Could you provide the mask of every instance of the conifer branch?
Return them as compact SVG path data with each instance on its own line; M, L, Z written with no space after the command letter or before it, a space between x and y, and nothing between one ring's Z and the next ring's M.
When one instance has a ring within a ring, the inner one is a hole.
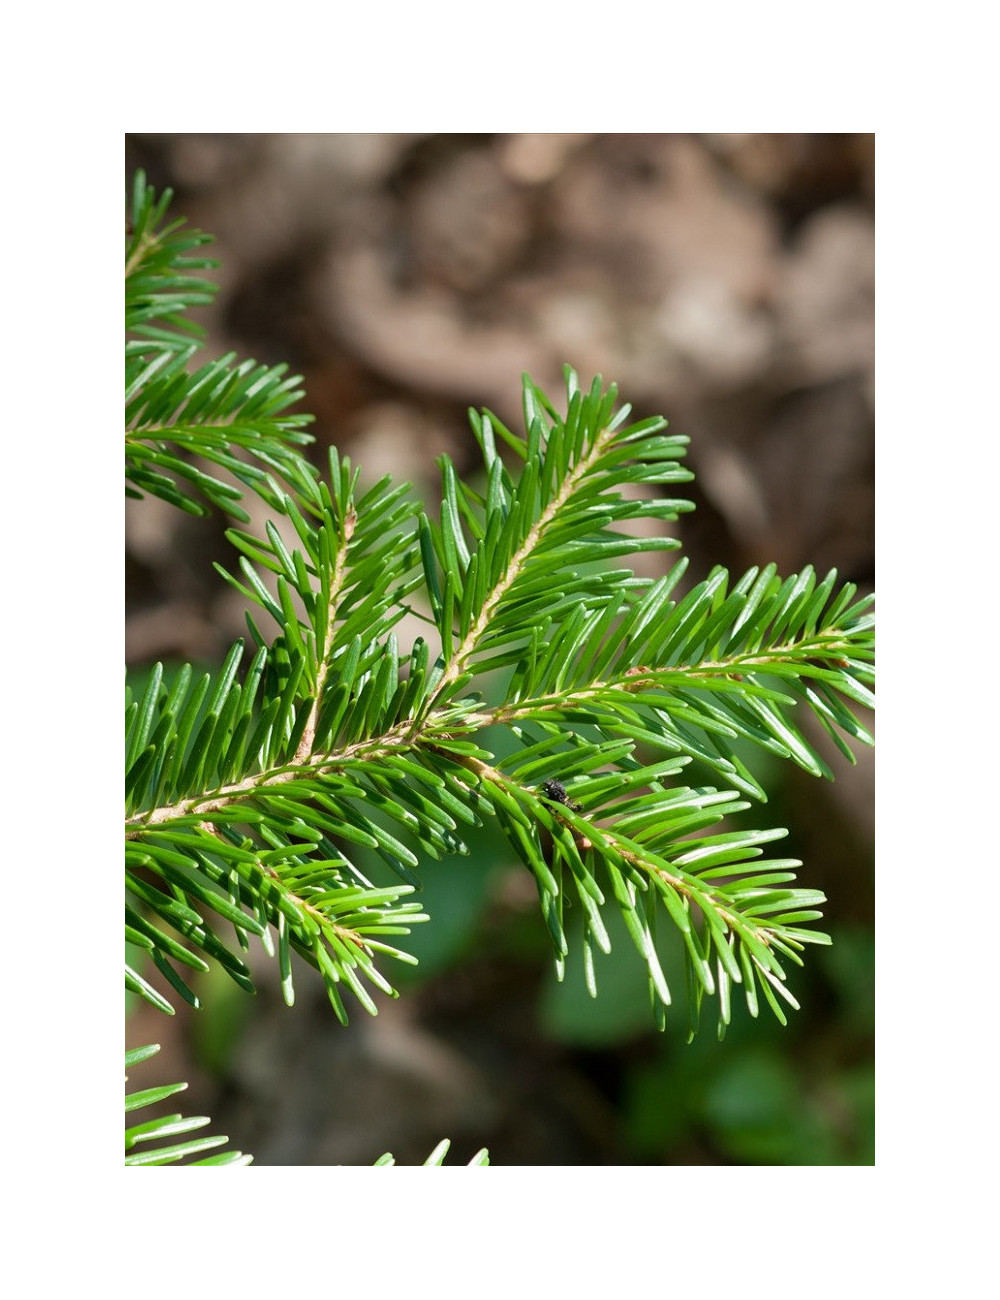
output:
M470 661L490 626L495 612L519 577L545 537L547 528L556 520L590 471L600 463L603 453L614 436L608 428L597 435L589 452L578 461L528 530L523 542L498 575L492 588L482 601L480 611L452 655L431 699L427 701L426 709L429 713L443 699L447 698L452 688L468 669ZM452 524L457 536L458 520Z
M209 262L190 254L205 238L164 224L166 204L137 180L127 261L127 476L133 492L150 491L188 511L214 506L243 519L239 489L199 467L206 460L266 501L286 526L226 532L239 565L218 571L248 601L249 646L237 641L219 670L198 679L187 665L170 681L159 664L126 708L126 935L135 953L125 984L167 1014L174 994L197 1007L193 978L216 963L244 990L254 988L244 951L255 938L277 959L284 999L293 1002L292 953L319 971L338 1019L347 1020L344 992L376 1015L375 993L396 995L375 959L414 960L395 940L428 918L414 899L425 860L466 852L465 830L492 822L533 877L561 979L570 945L567 909L579 915L586 987L597 996L595 951L609 951L608 910L617 909L646 968L655 1023L662 1029L674 999L661 962L663 920L684 950L690 1032L695 1031L705 997L715 997L720 1035L731 1020L734 985L754 1016L765 1002L781 1022L795 1001L787 979L807 945L830 942L817 929L823 895L795 884L798 861L760 857L784 830L732 830L728 821L767 796L749 765L761 751L828 779L834 773L801 720L810 715L851 763L853 743L874 743L856 710L874 705L873 603L832 571L820 579L810 566L783 579L770 564L734 580L720 567L685 591L686 559L655 580L637 577L619 561L639 551L679 549L671 534L633 537L626 530L636 519L671 524L692 505L667 493L693 476L681 464L686 445L659 417L629 423L629 410L598 377L586 391L568 367L563 411L524 377L525 433L516 435L491 412L469 413L484 463L481 483L461 482L449 458L441 457L442 503L436 520L388 476L361 492L359 471L333 449L322 476L302 458L307 416L289 412L301 391L284 370L226 357L191 372L197 333L183 314L209 294L190 271ZM401 882L378 888L360 866L366 852L379 857ZM400 621L417 613L427 632L400 646Z
M804 926L819 916L815 891L777 889L791 879L789 862L768 865L749 894L684 869L689 833L748 806L736 795L707 786L671 790L661 779L696 758L756 798L764 793L730 742L743 739L824 776L830 768L793 722L793 712L807 706L850 754L839 733L871 743L844 700L870 704L871 615L849 585L837 591L835 572L818 583L811 568L782 581L772 569L752 570L731 587L720 569L675 601L684 561L655 583L603 565L566 570L566 556L600 557L610 523L631 515L635 505L615 490L624 476L677 478L676 443L660 438L661 420L627 426L598 384L583 399L569 377L574 439L554 415L544 428L537 413L548 405L526 382L533 422L521 443L526 469L516 483L501 466L479 424L493 487L485 499L463 496L447 463L441 526L417 516L422 574L416 565L413 507L385 480L356 502L357 472L333 453L328 483L311 487L301 506L286 493L278 497L304 549L290 551L270 524L265 539L230 530L241 557L242 580L225 576L276 621L281 635L270 645L250 620L259 647L244 688L237 680L242 647L235 646L217 683L190 694L190 681L167 698L158 681L133 708L127 836L149 867L165 844L204 871L206 844L189 840L193 829L220 831L247 853L242 870L272 877L276 911L257 911L291 928L289 942L331 975L323 942L342 954L343 931L311 928L309 895L296 892L294 877L320 881L311 861L321 855L330 874L320 892L367 885L343 848L345 840L373 847L410 888L418 886L416 844L434 856L464 850L458 826L493 816L534 875L560 967L567 949L562 917L567 884L586 913L586 943L608 944L601 913L609 888L647 965L657 1014L671 1001L653 945L647 901L658 896L686 943L693 976L706 994L725 982L745 983L754 1010L758 983L768 1000L785 975L777 950L797 961L802 944L826 940ZM435 664L423 639L401 655L392 629L423 579L442 644ZM457 698L475 668L514 667L505 701L486 708L479 693ZM500 771L478 737L501 726L517 741L514 771ZM727 871L737 879L758 851L753 833L727 847ZM253 848L266 826L270 845L291 867L287 880ZM538 791L573 781L573 798L558 809ZM640 743L668 756L652 768L635 758ZM608 802L607 770L632 799ZM277 597L262 583L256 565L277 575ZM665 501L660 516L674 518L682 503ZM539 584L551 614L535 614ZM367 585L388 564L390 582ZM448 644L457 610L461 637Z

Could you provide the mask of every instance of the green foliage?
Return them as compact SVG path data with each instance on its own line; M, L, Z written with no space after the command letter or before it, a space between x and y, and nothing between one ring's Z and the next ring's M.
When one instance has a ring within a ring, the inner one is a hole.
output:
M632 421L614 386L583 385L569 368L560 407L524 378L524 432L512 432L492 412L469 412L484 467L477 486L461 481L448 457L440 457L441 505L433 516L388 477L362 491L360 471L332 450L322 476L301 455L306 417L286 414L300 393L282 371L224 360L188 371L195 347L184 311L206 300L209 289L189 273L208 261L188 255L205 237L180 234L140 177L136 182L127 262L128 481L188 510L219 509L244 522L238 487L197 467L194 454L260 495L273 514L262 530L229 529L235 564L219 571L249 602L247 641L234 645L218 673L180 672L168 687L158 666L127 706L126 848L127 940L144 951L174 993L167 995L130 967L127 986L165 1012L176 997L198 1005L185 974L217 963L241 988L253 989L245 952L254 936L277 958L286 1001L293 1002L292 951L320 972L336 1015L346 1022L351 999L375 1015L373 989L394 996L383 962L413 960L394 942L427 917L416 900L421 860L468 853L468 834L492 822L534 879L560 978L576 932L587 989L597 997L595 952L610 950L612 930L623 930L642 958L654 1022L662 1028L678 995L694 1034L706 999L714 998L720 1037L740 991L751 1017L765 1004L782 1023L796 1002L787 980L807 944L829 943L816 928L823 895L795 884L797 860L761 856L784 830L733 829L732 819L766 795L749 766L754 751L792 762L818 777L832 773L801 723L809 712L851 762L850 741L872 743L852 708L873 703L874 615L852 586L807 568L783 579L771 565L734 579L719 568L683 592L684 558L654 581L620 565L636 552L679 548L668 529L691 504L673 493L693 476L681 466L687 443L659 418ZM680 937L682 990L663 972L656 932L666 926ZM359 863L373 851L399 880L376 888ZM401 644L398 627L408 614L424 620L425 633ZM691 763L721 783L684 785ZM635 521L655 521L661 535L634 536Z
M450 1147L450 1140L444 1138L435 1148L423 1165L428 1166L442 1166ZM481 1148L468 1163L468 1167L481 1166L488 1166L490 1162L486 1150ZM391 1154L387 1153L374 1162L376 1166L394 1166L395 1161Z
M128 1127L125 1132L125 1162L126 1166L145 1165L162 1165L182 1163L193 1165L246 1165L252 1162L252 1157L238 1152L223 1152L197 1159L189 1158L224 1145L229 1139L224 1136L202 1137L176 1143L173 1138L203 1127L211 1121L204 1117L183 1117L179 1114L170 1114ZM142 1091L126 1094L125 1106L126 1113L156 1104L185 1089L188 1084L180 1083L149 1088ZM126 1071L161 1050L158 1045L149 1045L126 1053L125 1062Z
M312 440L304 431L313 417L288 411L303 395L299 376L287 376L285 366L267 367L248 360L237 365L232 354L189 370L203 332L185 313L212 300L217 286L192 273L216 265L212 259L190 254L210 240L204 233L183 231L184 221L163 224L171 194L157 199L140 172L135 177L126 244L125 310L126 334L126 494L137 498L149 492L193 514L206 514L210 504L245 519L238 488L196 466L193 455L222 468L270 502L273 496L267 475L270 469L301 490L314 478L299 449Z

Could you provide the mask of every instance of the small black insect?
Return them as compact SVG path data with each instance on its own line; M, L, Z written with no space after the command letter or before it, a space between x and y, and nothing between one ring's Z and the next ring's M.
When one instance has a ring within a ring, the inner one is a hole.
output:
M577 812L582 812L582 805L569 799L566 789L561 782L550 778L542 784L542 790L547 797L554 801L562 804Z

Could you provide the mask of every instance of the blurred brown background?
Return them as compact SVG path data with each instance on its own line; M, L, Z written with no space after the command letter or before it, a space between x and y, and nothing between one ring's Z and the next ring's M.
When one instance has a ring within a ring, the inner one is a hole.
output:
M220 296L203 318L210 350L288 364L304 377L318 448L334 443L373 479L387 471L435 497L435 456L446 450L465 471L477 465L465 408L486 405L518 424L522 370L558 398L563 363L616 382L639 416L662 413L687 436L697 512L680 525L695 580L717 562L737 571L773 560L785 574L811 562L871 590L874 579L874 136L868 135L134 135L126 138L127 177L141 165L155 186L175 189L173 213L213 235ZM873 763L868 752L826 785L786 767L756 767L772 801L745 814L742 825L789 825L788 853L805 859L801 883L826 890L833 950L813 950L794 986L804 1006L788 1028L737 1021L721 1046L709 1020L693 1046L684 1045L683 1007L665 1036L649 1033L643 980L623 941L598 973L601 999L580 998L581 979L555 987L543 925L526 875L488 838L458 864L430 864L425 882L433 921L412 937L425 971L372 1021L361 1011L344 1031L304 971L293 1011L280 1004L273 964L264 962L256 1001L213 980L202 1012L170 1020L141 1008L128 1026L129 1043L163 1042L158 1079L190 1079L189 1103L263 1164L369 1164L386 1149L402 1163L421 1163L440 1136L452 1137L454 1162L487 1144L496 1164L873 1163ZM198 521L148 499L127 508L127 660L136 673L157 660L214 664L243 629L242 606L211 571L210 559L228 559L222 520Z

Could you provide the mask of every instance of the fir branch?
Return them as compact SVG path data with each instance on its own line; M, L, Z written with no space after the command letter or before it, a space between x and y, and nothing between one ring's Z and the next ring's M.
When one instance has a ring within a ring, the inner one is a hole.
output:
M193 308L211 303L217 291L217 285L191 272L219 265L213 258L191 255L192 251L212 241L210 236L198 231L186 231L183 218L166 224L166 216L174 195L168 188L158 197L140 169L134 177L130 214L126 229L125 294L126 356L137 353L154 357L187 350L193 337L200 337L204 331L185 314Z
M210 237L183 229L184 221L165 222L172 195L169 190L158 198L140 171L135 178L130 226L126 244L126 494L139 499L148 492L192 514L205 514L211 506L246 521L237 486L198 467L198 459L223 469L274 507L282 496L271 476L276 473L296 493L308 492L316 474L300 450L313 439L304 431L314 417L288 411L302 396L300 376L288 376L286 366L267 367L249 360L236 364L232 353L191 371L190 366L205 332L185 314L212 301L217 286L190 273L217 264L210 258L190 255Z
M567 370L568 412L564 422L556 418L548 399L524 377L526 436L519 439L489 413L469 414L481 445L489 481L486 497L477 501L474 493L458 483L448 458L442 458L443 496L440 525L421 519L421 546L426 580L443 647L444 670L423 707L429 712L470 680L473 666L480 672L513 663L530 629L540 635L587 594L605 604L616 590L626 590L633 579L629 570L608 568L606 562L619 554L678 547L676 539L666 537L639 539L613 533L611 525L643 517L671 521L693 506L684 500L630 501L619 491L625 484L685 482L693 476L678 465L686 440L657 437L666 421L656 419L623 428L630 408L615 412L617 389L603 390L599 377L584 397L572 372ZM496 452L493 428L524 458L525 469L515 485ZM457 644L452 626L458 618Z
M225 1136L210 1136L176 1142L174 1138L201 1128L211 1122L207 1117L185 1117L174 1113L131 1125L125 1129L125 1166L146 1166L184 1163L191 1166L249 1165L253 1158L238 1151L218 1152L212 1156L202 1156L204 1152L222 1147L229 1139ZM186 1082L150 1088L126 1094L125 1109L127 1114L156 1104L186 1089ZM126 1071L160 1051L159 1045L153 1044L127 1052L125 1058Z
M560 973L568 947L562 915L568 899L583 910L587 985L596 994L592 949L610 946L602 911L612 897L647 968L658 1024L672 999L653 941L657 902L685 942L695 1019L704 994L719 993L720 1032L729 1021L732 984L742 984L752 1014L763 997L783 1019L775 994L794 1005L783 963L826 937L809 928L823 899L814 891L789 888L797 862L758 862L760 831L689 838L747 806L736 792L666 783L694 758L716 770L742 794L765 795L734 746L745 741L829 777L829 768L793 719L809 709L850 756L846 737L872 741L848 703L870 705L874 633L868 603L830 573L819 583L811 567L782 581L770 565L733 583L721 568L677 599L685 560L657 581L640 579L612 562L636 549L676 549L674 537L630 538L617 530L636 518L674 521L690 504L673 498L631 499L623 488L684 481L683 439L664 436L660 418L632 423L597 379L585 394L568 370L566 417L525 378L525 435L515 435L488 412L471 420L483 451L486 491L474 492L442 457L442 506L435 524L388 478L358 496L359 472L333 452L325 482L306 474L294 496L268 480L268 498L290 523L297 547L267 523L264 537L230 529L241 573L221 573L278 628L270 642L247 616L257 650L241 681L242 643L235 645L220 673L194 684L187 670L168 691L156 671L128 713L127 833L132 932L177 993L197 1001L178 969L215 960L246 988L249 970L218 934L219 919L234 927L240 946L276 931L283 986L291 1000L289 953L297 952L321 972L337 1015L344 1019L343 989L375 1012L362 980L393 992L373 963L375 952L405 957L383 939L427 918L406 897L422 857L467 852L460 828L492 817L535 878ZM178 398L211 420L235 397L252 405L248 428L281 405L289 389L278 373L206 367L190 385L176 357L137 373L133 409L142 420L162 417ZM422 588L439 638L399 649L395 628ZM374 849L405 883L375 891L345 851L352 844ZM501 703L487 707L471 680L500 672L511 675ZM498 764L479 738L494 727L508 733L512 755ZM164 997L133 971L130 985L161 1007ZM513 477L496 450L497 436L523 464ZM653 765L639 760L639 746L667 755Z
M158 197L137 174L126 246L126 493L150 493L195 514L215 507L246 523L241 486L282 516L258 532L229 529L238 570L217 569L248 601L249 650L237 641L219 670L196 677L186 664L169 684L159 664L126 708L126 940L141 959L126 968L126 987L169 1015L177 998L198 1007L198 978L214 963L248 992L254 987L245 953L255 939L276 959L284 1000L294 1002L293 953L319 972L338 1019L347 1022L346 993L375 1015L378 995L396 996L376 961L414 959L395 943L428 918L413 895L422 860L466 852L465 829L493 821L533 877L561 979L569 946L568 908L578 911L586 988L597 997L595 952L611 950L607 914L616 908L646 968L655 1023L662 1029L675 996L661 966L657 926L665 919L683 947L690 1032L697 1027L705 997L715 997L720 1036L730 1022L736 985L754 1016L765 1003L782 1023L796 1002L788 981L806 946L830 941L817 929L823 895L795 884L798 860L761 857L783 829L734 830L729 823L766 795L749 765L760 751L795 763L817 777L834 775L801 720L812 717L849 762L853 743L874 743L857 710L874 706L874 599L809 566L783 579L770 564L732 581L723 568L685 589L686 559L656 580L640 578L619 563L636 552L679 548L673 535L631 536L635 522L674 523L692 504L669 493L692 476L681 464L686 444L660 417L633 422L598 376L586 391L567 367L565 413L524 376L524 434L513 433L492 412L469 412L484 464L480 483L461 482L449 457L440 458L441 506L434 520L388 476L361 493L360 471L332 450L323 478L303 456L310 417L292 410L302 396L299 376L229 355L192 369L203 331L187 315L216 292L197 272L215 264L198 251L208 238L167 219L170 191ZM226 1138L172 1140L208 1122L174 1115L127 1130L127 1163L249 1163L239 1152L202 1156ZM377 853L401 882L377 888L355 862L359 850ZM166 1098L184 1084L133 1093L130 1108ZM405 615L424 620L426 634L399 645ZM700 766L723 784L682 784ZM158 1049L145 1047L127 1057L127 1068ZM443 1164L447 1140L424 1163Z

